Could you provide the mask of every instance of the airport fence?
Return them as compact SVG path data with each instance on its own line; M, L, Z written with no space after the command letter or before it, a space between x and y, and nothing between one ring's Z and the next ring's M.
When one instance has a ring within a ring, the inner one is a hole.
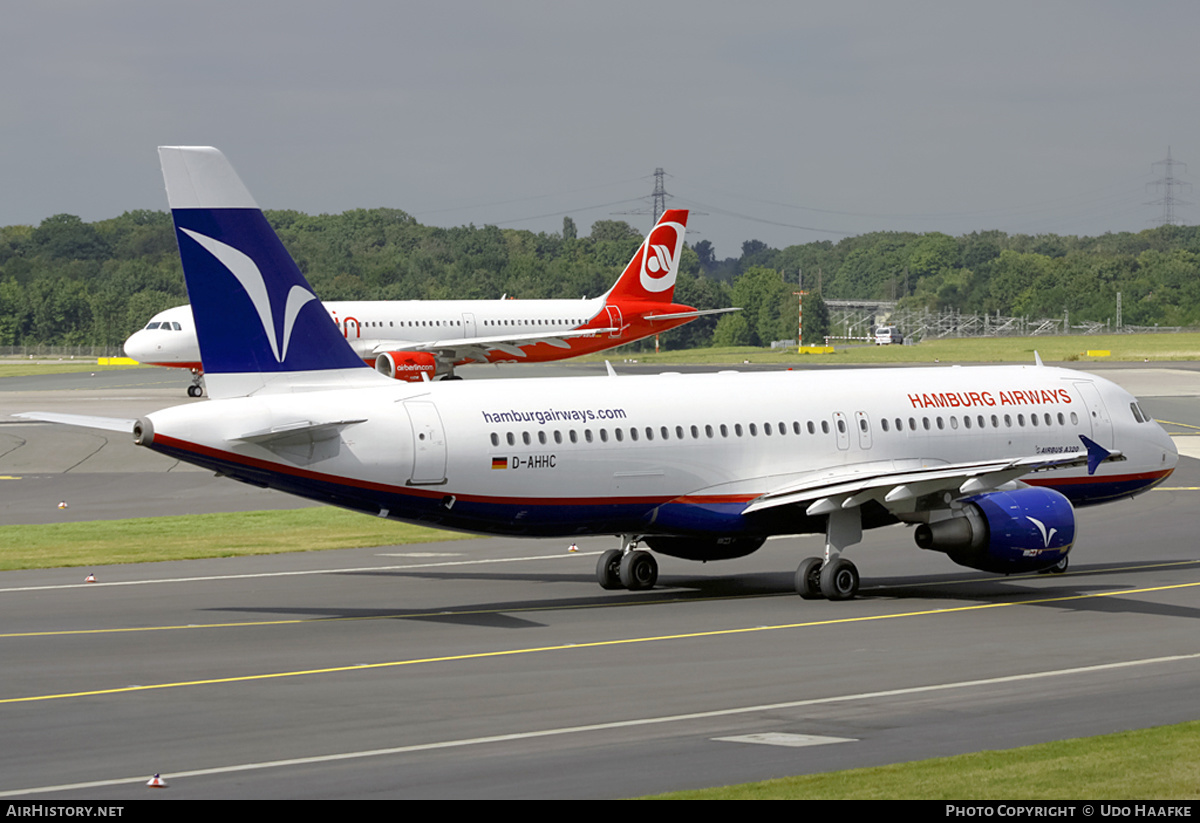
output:
M899 327L905 338L913 340L973 337L1015 337L1116 334L1174 333L1196 330L1186 327L1117 325L1111 320L1100 322L1096 321L1072 322L1068 313L1051 318L1031 318L1024 316L1004 316L997 314L971 314L953 310L936 312L928 310L898 309L894 303L827 300L830 310L830 334L849 338L864 337L878 325L891 325Z

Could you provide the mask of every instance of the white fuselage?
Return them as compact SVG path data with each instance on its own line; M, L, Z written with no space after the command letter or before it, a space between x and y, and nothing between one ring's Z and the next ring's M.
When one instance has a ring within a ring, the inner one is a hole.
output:
M1050 471L1029 481L1055 487L1078 505L1130 495L1162 481L1177 462L1173 443L1156 423L1136 420L1133 396L1106 380L1071 370L1031 366L942 368L546 379L410 385L383 382L376 388L269 395L181 406L149 415L156 449L252 481L371 513L473 531L554 535L579 533L748 534L809 531L816 527L794 512L786 529L783 510L768 517L740 516L750 500L800 481L883 466L895 471L988 458L1082 452L1080 434L1124 455L1121 462L1102 465L1091 477L1083 467ZM338 426L289 436L287 431L322 422Z
M502 346L505 338L535 335L550 337L573 332L594 321L603 328L621 327L620 311L608 318L603 297L583 300L334 301L324 303L324 308L357 354L365 360L373 360L377 351L420 348L433 343L494 337L493 346ZM201 357L190 305L163 310L127 339L123 347L128 356L145 364L200 368ZM522 350L511 345L511 360L525 360L527 355ZM620 343L619 334L605 332L598 335ZM564 342L559 348L570 349Z

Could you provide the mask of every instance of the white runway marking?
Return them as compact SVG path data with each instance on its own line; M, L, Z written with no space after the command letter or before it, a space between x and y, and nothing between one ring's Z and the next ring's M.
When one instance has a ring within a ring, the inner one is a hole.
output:
M845 742L857 742L857 739L787 733L761 733L738 736L713 738L717 741L761 744L788 747L804 747Z

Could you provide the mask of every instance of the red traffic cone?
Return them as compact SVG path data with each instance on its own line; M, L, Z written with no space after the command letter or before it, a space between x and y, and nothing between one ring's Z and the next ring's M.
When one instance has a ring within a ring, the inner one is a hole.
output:
M166 788L168 785L166 780L156 773L148 782L146 785L149 787L162 788Z

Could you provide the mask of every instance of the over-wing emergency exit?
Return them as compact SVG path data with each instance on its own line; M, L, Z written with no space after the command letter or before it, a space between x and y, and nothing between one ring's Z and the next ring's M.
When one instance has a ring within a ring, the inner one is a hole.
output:
M212 400L149 413L133 425L135 443L233 478L376 516L486 534L544 536L615 535L617 545L599 559L596 579L605 588L645 589L657 583L659 554L705 562L753 553L771 535L824 533L825 553L799 563L795 588L804 598L848 599L859 590L859 572L845 554L870 527L911 523L917 544L973 568L1005 573L1064 568L1076 534L1075 508L1146 492L1171 474L1178 457L1172 441L1127 392L1101 377L1043 365L639 376L397 383L368 368L334 325L223 155L213 148L159 149ZM97 426L96 419L34 413L30 417ZM108 428L128 430L128 421L111 421Z

